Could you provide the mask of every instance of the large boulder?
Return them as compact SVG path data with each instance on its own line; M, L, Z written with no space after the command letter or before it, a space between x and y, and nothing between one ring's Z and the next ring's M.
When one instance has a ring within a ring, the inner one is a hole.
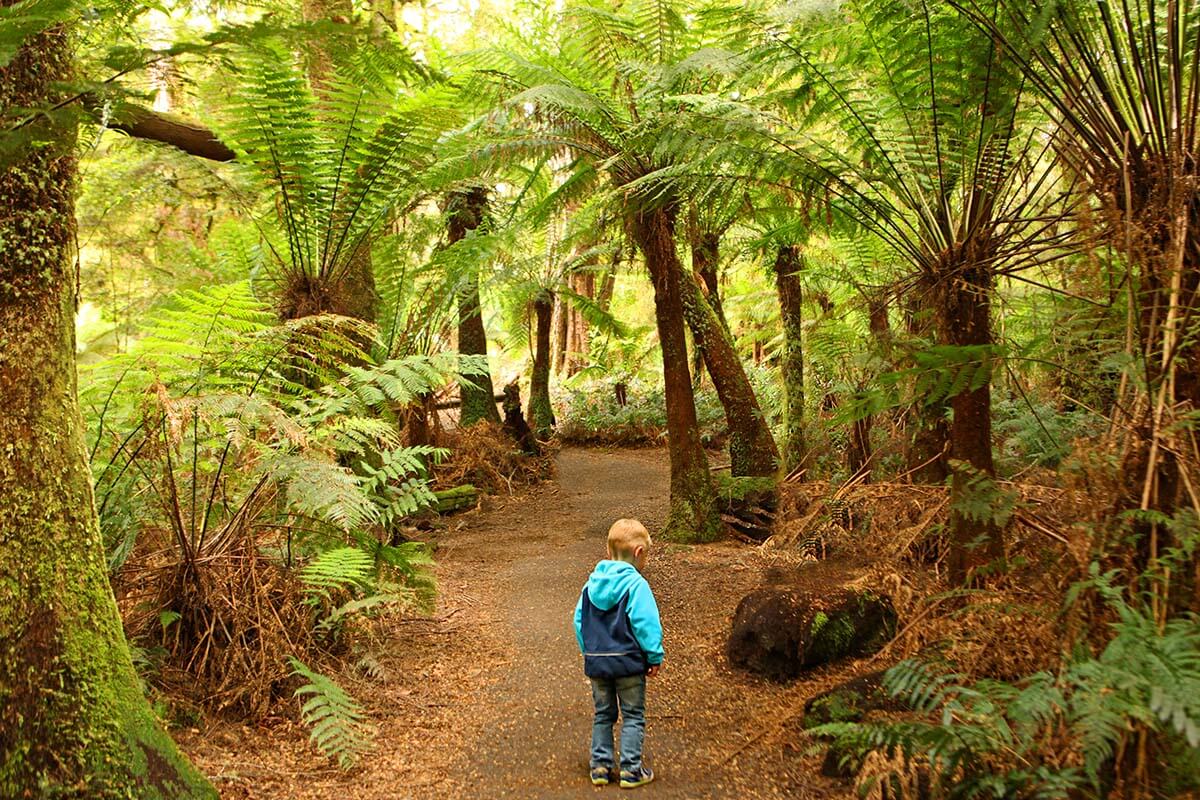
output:
M795 678L805 671L845 657L870 655L880 649L895 635L897 616L888 598L868 591L844 589L820 596L785 587L770 586L757 589L743 598L736 610L727 647L727 656L733 665L779 680Z

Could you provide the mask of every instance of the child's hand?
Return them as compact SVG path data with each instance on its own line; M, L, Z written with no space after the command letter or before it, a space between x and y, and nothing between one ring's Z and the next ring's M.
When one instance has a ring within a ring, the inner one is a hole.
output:
M656 677L660 671L661 665L653 665L648 667L647 673L647 677L652 678Z

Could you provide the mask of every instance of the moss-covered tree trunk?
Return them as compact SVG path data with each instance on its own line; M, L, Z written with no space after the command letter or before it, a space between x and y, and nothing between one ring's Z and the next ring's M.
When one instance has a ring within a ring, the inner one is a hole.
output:
M550 293L542 293L534 300L535 326L534 358L531 377L528 416L534 432L540 437L544 438L549 435L553 427L554 419L549 390L550 372L551 325L553 313L553 304Z
M973 380L970 386L951 398L950 457L952 464L949 575L951 583L961 583L968 579L972 570L984 564L1003 559L1004 551L1001 528L989 514L969 513L968 508L979 508L978 477L991 479L995 476L991 436L991 380ZM978 361L970 369L983 376L990 374L991 356L987 349L992 344L990 300L992 277L986 252L974 257L968 251L963 263L952 265L939 283L940 312L938 321L943 344L971 349Z
M773 436L762 412L741 360L725 328L691 276L681 274L679 278L684 314L716 389L727 419L732 474L736 476L771 476L779 469L779 453Z
M699 281L707 301L716 317L727 332L729 328L720 294L719 278L720 248L720 234L714 231L705 231L695 236L692 242L692 263L694 276Z
M688 363L679 277L684 273L676 251L675 234L675 209L670 206L635 212L631 221L632 232L646 261L654 289L656 323L662 352L671 474L671 500L666 532L671 538L687 541L701 541L713 538L719 533L720 524L716 509L716 496L700 436Z
M458 299L458 350L461 355L482 356L486 364L487 354L487 338L481 311L478 265L472 265L460 291ZM448 222L448 244L452 246L464 238L483 223L487 212L487 192L483 186L453 192L447 206ZM460 382L461 407L459 424L464 427L486 420L499 424L501 420L495 399L495 391L489 367L482 374L469 376L469 382Z
M42 145L19 154L0 171L0 412L0 797L159 798L217 797L211 786L182 758L153 715L139 687L107 575L76 394L74 322L77 280L74 249L74 193L76 172L73 123L43 119L30 130ZM45 107L59 100L53 83L71 78L70 32L57 29L30 37L7 66L0 68L0 109ZM7 130L16 120L2 119Z
M807 457L807 448L804 431L804 383L802 291L799 274L803 264L799 247L791 244L779 246L773 268L783 331L783 349L781 361L781 370L785 393L785 439L783 449L783 467L789 472L801 466Z

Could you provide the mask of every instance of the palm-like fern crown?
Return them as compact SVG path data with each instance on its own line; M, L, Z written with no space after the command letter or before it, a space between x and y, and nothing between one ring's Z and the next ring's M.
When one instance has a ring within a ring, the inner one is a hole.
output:
M246 163L262 194L273 199L264 233L278 273L327 282L340 280L350 263L363 252L392 211L422 191L421 173L432 163L436 138L455 120L448 104L439 102L438 88L415 94L382 76L377 61L351 57L322 78L319 97L312 89L297 56L280 46L263 45L249 50L239 62L240 81L233 91L224 132L239 152L239 162Z
M964 12L1006 46L1063 127L1080 147L1070 154L1090 177L1117 181L1128 166L1136 181L1148 161L1154 169L1166 169L1181 173L1195 170L1193 157L1200 137L1200 36L1195 22L1200 9L1194 0L1165 3L1109 3L1102 0L1002 0L998 3L963 2Z
M569 152L580 160L580 176L566 188L586 192L599 170L616 186L625 186L671 162L671 154L660 148L667 132L676 122L680 105L674 96L690 91L700 91L727 81L737 62L731 52L706 45L716 43L722 20L739 12L708 5L684 14L681 5L665 0L632 0L615 9L598 3L570 6L555 23L562 34L513 35L510 43L473 57L469 62L476 71L476 92L489 93L502 104L491 120L498 132L484 148L491 155L511 159L536 158L547 153Z
M690 163L673 169L678 175L715 175L824 198L823 202L866 225L911 263L932 269L948 254L972 244L991 247L985 258L993 262L1019 260L1041 250L1029 247L1032 240L1046 237L1036 222L1051 174L1044 147L1029 128L1022 103L1023 81L1018 67L974 21L953 9L947 0L851 0L832 18L791 18L772 14L759 19L763 43L747 55L750 100L707 96L689 98L690 123L676 144Z

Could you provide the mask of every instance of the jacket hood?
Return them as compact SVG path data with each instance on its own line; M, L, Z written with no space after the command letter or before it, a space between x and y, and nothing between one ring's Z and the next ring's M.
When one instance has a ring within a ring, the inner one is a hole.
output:
M643 579L634 565L626 562L606 559L599 562L589 577L587 583L587 590L590 603L602 610L607 610L616 606L634 584Z

